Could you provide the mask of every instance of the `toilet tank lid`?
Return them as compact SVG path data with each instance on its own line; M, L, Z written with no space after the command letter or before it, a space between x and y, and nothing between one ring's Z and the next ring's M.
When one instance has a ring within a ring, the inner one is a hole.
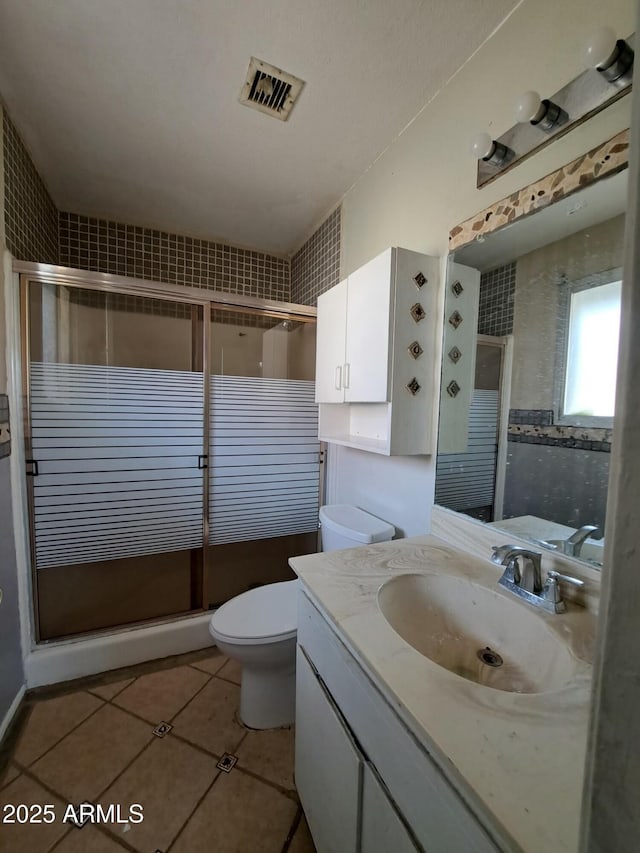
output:
M355 506L342 504L324 506L320 508L319 516L321 525L363 544L372 543L391 540L396 532L394 526L366 512Z

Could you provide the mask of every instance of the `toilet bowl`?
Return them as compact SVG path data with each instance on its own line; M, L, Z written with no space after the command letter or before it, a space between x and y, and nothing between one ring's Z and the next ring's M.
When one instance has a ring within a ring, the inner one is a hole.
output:
M298 580L293 580L265 585L238 595L217 609L210 620L209 631L219 649L227 656L239 662L242 667L240 719L246 726L256 729L276 728L291 725L295 718L295 653L297 629L297 602ZM394 527L355 507L346 505L323 506L320 511L323 552L392 539L395 532Z

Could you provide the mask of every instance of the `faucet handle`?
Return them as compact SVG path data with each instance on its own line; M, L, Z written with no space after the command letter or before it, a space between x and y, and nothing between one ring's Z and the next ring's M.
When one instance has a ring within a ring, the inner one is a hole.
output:
M574 577L560 573L554 570L550 570L548 573L548 579L554 579L563 581L577 587L582 587L586 584L584 581Z

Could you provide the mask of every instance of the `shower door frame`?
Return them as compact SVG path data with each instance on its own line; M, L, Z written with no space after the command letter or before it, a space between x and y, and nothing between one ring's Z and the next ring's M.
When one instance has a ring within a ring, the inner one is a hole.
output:
M49 645L74 639L86 638L147 624L159 624L187 619L205 612L207 597L207 555L209 543L209 468L207 463L203 473L203 540L201 548L202 557L199 590L200 606L187 613L152 618L47 640L41 639L37 573L35 553L34 484L26 465L33 457L31 428L29 290L31 283L36 283L165 300L202 308L202 333L198 340L193 339L191 347L202 346L201 361L203 384L203 452L205 460L209 460L211 315L215 308L255 313L285 320L314 322L317 316L317 308L256 297L231 294L226 292L185 286L45 264L14 261L13 272L19 275L20 297L20 358L22 378L22 415L24 434L24 471L28 509L30 572L30 595L33 617L33 631L36 644ZM322 456L321 452L320 492L322 490Z

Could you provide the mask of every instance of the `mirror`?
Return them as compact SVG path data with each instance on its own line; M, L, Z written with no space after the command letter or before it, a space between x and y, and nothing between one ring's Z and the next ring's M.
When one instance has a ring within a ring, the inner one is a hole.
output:
M597 566L602 562L615 387L627 182L627 170L603 179L537 212L458 249L450 256L443 364L443 384L436 481L436 503L477 518L502 530ZM452 346L455 288L462 284L474 310L466 306L467 335ZM466 371L467 396L464 400L464 381L450 382L451 363L468 352Z

